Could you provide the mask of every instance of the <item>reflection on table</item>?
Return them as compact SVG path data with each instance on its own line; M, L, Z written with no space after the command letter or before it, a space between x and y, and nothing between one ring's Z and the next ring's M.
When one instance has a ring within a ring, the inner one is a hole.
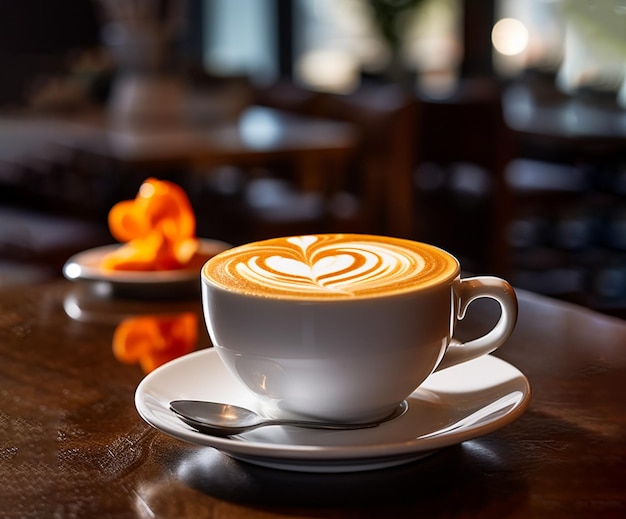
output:
M530 406L519 419L491 433L439 450L426 458L388 469L342 474L297 473L260 467L230 458L215 449L178 440L148 426L138 415L134 403L135 390L145 375L139 365L119 363L112 352L112 339L121 321L145 315L158 316L192 312L197 316L197 349L210 347L197 296L179 300L131 300L93 292L90 283L59 282L0 289L1 420L2 439L0 498L7 517L84 516L115 517L305 517L315 516L398 517L418 514L433 517L618 517L626 512L626 500L623 488L626 472L624 436L626 422L621 395L626 366L626 323L582 308L520 291L520 318L515 333L496 355L526 375L533 390ZM490 326L498 309L487 301L474 303L460 327L460 338L475 336Z

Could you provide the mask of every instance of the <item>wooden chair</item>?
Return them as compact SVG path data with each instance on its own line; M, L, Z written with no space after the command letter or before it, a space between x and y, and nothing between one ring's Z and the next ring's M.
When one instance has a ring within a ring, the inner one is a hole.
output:
M332 196L324 202L332 215L325 225L313 225L313 228L324 228L330 231L374 232L410 237L413 219L411 181L414 162L415 124L415 112L417 105L413 96L396 85L365 85L350 94L319 93L281 82L274 90L264 90L257 101L277 108L313 116L353 123L358 133L358 143L356 152L347 166L345 177L337 179ZM297 220L296 215L285 211L284 221Z
M321 116L350 122L359 129L359 145L349 174L347 188L359 197L362 218L367 231L405 237L411 237L413 221L413 200L411 190L417 138L415 125L418 106L414 96L398 85L392 84L365 85L350 95L327 95L320 101L318 110Z
M464 79L452 94L441 99L420 95L418 166L416 172L416 237L443 247L467 260L466 268L486 271L506 275L508 253L504 235L510 216L510 194L505 181L505 169L514 156L515 145L512 133L504 121L500 86L492 79Z

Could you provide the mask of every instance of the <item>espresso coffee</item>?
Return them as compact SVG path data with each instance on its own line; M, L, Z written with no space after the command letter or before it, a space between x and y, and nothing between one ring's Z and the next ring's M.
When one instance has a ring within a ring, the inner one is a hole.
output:
M203 268L203 275L208 281L225 290L254 296L301 299L339 299L366 298L391 295L437 285L456 277L460 269L457 260L446 252L431 245L397 238L354 234L321 234L278 238L251 243L230 249L217 255L207 262Z

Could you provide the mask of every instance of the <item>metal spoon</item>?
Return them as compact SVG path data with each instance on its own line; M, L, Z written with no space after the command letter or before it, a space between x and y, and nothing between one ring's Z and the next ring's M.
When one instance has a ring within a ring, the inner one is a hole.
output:
M298 420L267 419L250 410L238 406L220 403L194 400L177 400L170 402L170 409L183 421L193 428L203 433L218 436L226 436L239 434L259 427L271 425L284 425L316 429L343 430L351 430L375 427L384 422L403 415L407 408L406 402L401 403L392 414L382 420L365 423L348 423L348 424Z

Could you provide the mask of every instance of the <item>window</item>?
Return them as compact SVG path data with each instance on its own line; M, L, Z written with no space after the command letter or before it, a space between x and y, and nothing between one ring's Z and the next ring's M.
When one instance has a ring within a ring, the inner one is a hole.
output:
M337 91L347 91L356 87L362 74L385 74L394 59L386 42L382 36L367 0L296 0L294 40L295 79L311 87ZM423 74L430 73L455 73L460 60L460 22L461 4L459 0L424 0L421 5L403 19L405 38L398 59L405 69Z
M277 31L275 14L277 7L277 0L204 0L204 64L207 70L216 74L231 75L246 75L256 81L270 81L278 75L277 40L275 36Z

